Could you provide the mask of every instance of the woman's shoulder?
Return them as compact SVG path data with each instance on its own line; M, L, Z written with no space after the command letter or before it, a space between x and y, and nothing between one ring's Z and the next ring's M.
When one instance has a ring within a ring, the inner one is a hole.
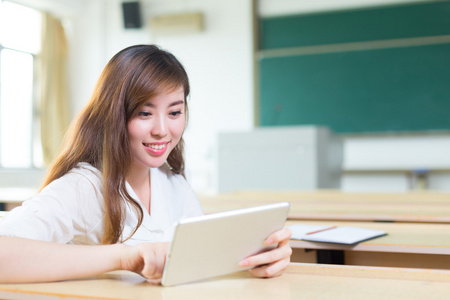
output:
M47 186L42 191L51 190L66 190L68 191L72 189L77 190L81 188L90 190L94 189L96 190L101 188L103 180L102 177L102 173L96 168L90 164L82 162L83 163L79 163L65 174L59 178L54 180Z
M74 168L69 171L69 173L73 173L82 175L88 177L102 177L102 172L90 164L86 162L79 162Z
M80 162L72 169L66 174L69 177L79 177L84 178L90 181L101 183L103 178L102 175L101 171L96 168L90 164L85 162Z
M85 242L90 241L97 241L101 238L102 220L104 213L104 207L102 193L101 172L89 164L81 163L61 177L52 181L35 196L23 202L22 206L15 208L8 217L7 224L3 223L3 230L10 235L20 236L34 239L64 243L81 239Z

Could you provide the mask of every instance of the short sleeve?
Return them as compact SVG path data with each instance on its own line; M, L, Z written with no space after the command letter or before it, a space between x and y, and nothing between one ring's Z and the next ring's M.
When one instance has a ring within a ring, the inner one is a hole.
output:
M31 199L24 202L21 206L14 209L0 220L0 235L21 237L38 240L63 243L91 244L100 242L102 234L102 222L104 214L103 201L100 182L97 175L86 176L90 171L74 169L60 178L54 181L47 186L38 194Z

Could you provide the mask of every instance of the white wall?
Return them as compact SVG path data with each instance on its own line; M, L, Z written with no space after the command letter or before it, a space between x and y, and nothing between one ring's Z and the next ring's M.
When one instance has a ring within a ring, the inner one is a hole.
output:
M348 137L344 138L344 168L347 172L343 174L342 189L349 191L377 191L400 192L418 188L416 180L419 172L426 172L426 185L428 189L446 191L450 191L450 134L446 132L429 133L384 134Z

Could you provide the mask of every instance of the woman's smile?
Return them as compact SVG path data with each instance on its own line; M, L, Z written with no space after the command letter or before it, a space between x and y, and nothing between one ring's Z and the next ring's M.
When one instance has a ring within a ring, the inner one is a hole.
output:
M167 149L168 147L169 142L162 142L164 143L158 142L160 143L144 143L142 144L146 147L147 151L154 155L163 155Z

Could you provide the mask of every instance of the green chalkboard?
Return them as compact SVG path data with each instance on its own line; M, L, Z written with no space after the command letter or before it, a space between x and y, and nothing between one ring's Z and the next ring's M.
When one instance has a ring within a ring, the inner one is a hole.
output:
M313 124L328 126L338 133L401 131L450 130L450 38L449 42L431 43L422 45L386 47L353 51L336 51L295 55L262 55L259 61L259 114L261 126ZM327 27L326 20L333 20L336 28L347 28L346 30L336 29L330 43L347 43L419 37L421 38L450 35L450 1L444 1L417 5L386 7L373 10L361 10L301 16L287 16L288 22L282 18L263 20L262 30L269 30L270 34L262 32L262 43L265 49L282 49L315 45L325 45L330 38L328 30L322 30L322 36L317 36L320 32L316 29L314 38L295 27L295 24L322 24ZM281 38L269 24L274 22L278 31L283 31L285 38ZM388 20L378 27L381 32L376 32L375 19L383 20ZM360 20L361 25L354 28L355 34L349 33L355 20ZM390 22L395 33L387 32L386 23ZM371 29L362 41L364 25ZM395 18L404 30L392 26ZM306 43L297 33L305 34ZM420 16L419 11L424 11L423 19L418 20ZM279 26L284 22L290 26ZM290 43L285 36L290 36ZM348 25L339 27L340 23Z
M264 18L260 20L260 49L262 50L292 47L352 42L407 38L446 35L450 33L450 1L435 1L427 3L414 4L376 8L324 13Z

